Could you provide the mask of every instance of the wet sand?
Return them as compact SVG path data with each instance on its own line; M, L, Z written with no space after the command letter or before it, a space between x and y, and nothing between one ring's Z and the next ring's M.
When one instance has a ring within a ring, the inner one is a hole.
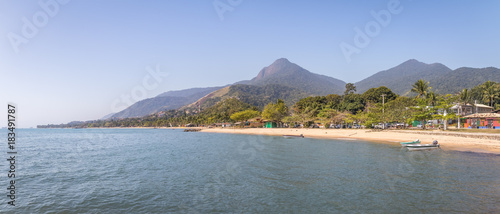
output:
M264 135L280 136L285 135L298 135L302 134L307 138L340 139L356 139L388 144L399 145L399 142L406 142L418 139L424 144L431 143L437 139L443 150L450 150L476 152L487 153L500 154L500 134L472 133L458 133L441 131L437 131L389 130L379 131L381 130L359 129L304 129L282 128L247 128L243 129L237 128L212 128L210 129L203 129L202 132L221 133L243 134Z

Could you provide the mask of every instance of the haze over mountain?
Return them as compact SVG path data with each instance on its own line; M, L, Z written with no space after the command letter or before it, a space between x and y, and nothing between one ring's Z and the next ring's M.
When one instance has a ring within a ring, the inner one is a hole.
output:
M261 108L266 104L277 99L283 99L289 105L307 96L334 94L342 94L345 89L345 82L334 78L313 73L285 59L281 58L264 68L251 80L240 81L228 86L201 88L194 88L176 91L165 92L153 98L143 100L136 103L124 110L113 115L112 118L140 117L161 111L181 108L190 111L196 111L201 108L202 110L211 106L224 99L234 97L244 102ZM371 76L355 83L358 93L362 93L371 88L386 86L399 95L409 95L413 84L420 79L428 80L433 91L444 94L458 92L464 88L471 88L486 81L500 81L500 70L494 67L482 68L461 68L453 70L442 64L438 63L428 64L412 59L390 69L378 72Z
M118 118L139 117L151 114L156 113L162 110L176 109L191 103L216 90L223 88L223 86L219 87L194 88L182 90L165 92L155 97L143 100L137 102L125 109L113 115L109 118Z

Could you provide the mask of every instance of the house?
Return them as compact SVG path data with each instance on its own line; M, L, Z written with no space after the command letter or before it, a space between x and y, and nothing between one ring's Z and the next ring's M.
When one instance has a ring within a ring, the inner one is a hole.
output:
M487 105L481 104L476 104L476 109L478 109L474 112L479 113L491 113L494 109L494 108Z
M476 104L474 105L470 104L466 103L468 104L461 104L463 105L456 104L455 106L451 107L451 110L457 115L464 116L476 113L489 113L493 111L493 107L488 106L483 104Z
M460 104L462 105L457 104L450 108L456 115L458 115L463 116L468 115L473 113L473 105L469 104Z
M466 117L466 122L464 126L466 128L476 129L474 128L482 129L487 129L485 128L492 129L500 129L500 114L498 113L474 113L476 114L471 114L464 117L465 119Z
M209 125L212 127L223 127L221 128L227 127L231 127L231 123L216 123Z

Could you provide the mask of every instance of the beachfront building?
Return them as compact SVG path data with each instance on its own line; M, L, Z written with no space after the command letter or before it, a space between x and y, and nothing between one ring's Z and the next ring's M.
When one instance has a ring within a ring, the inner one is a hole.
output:
M220 127L224 128L227 127L231 127L231 123L213 123L215 124L211 124L210 127Z
M265 121L265 126L263 127L268 128L277 128L277 123L275 122L269 121Z
M469 120L464 117L472 114L485 113L492 113L493 109L494 108L483 104L478 104L472 105L474 104L465 103L467 104L456 104L455 106L451 107L451 109L458 117L459 115L459 119L455 119L451 122L457 122L457 126L460 126L460 128L466 128L471 127L470 124L471 123L467 124L466 120L470 122Z
M489 113L493 111L493 107L488 106L483 104L474 104L476 105L468 104L460 104L462 105L456 104L455 106L451 107L451 110L457 115L464 116L476 113Z
M500 114L496 113L474 113L476 114L471 114L464 117L465 119L466 117L466 122L464 125L465 128L476 129L500 129Z

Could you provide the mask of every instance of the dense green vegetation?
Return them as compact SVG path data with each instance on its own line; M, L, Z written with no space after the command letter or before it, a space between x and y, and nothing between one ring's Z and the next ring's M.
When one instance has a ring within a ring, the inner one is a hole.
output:
M497 110L500 106L500 83L488 81L469 89L465 89L454 95L442 95L433 91L429 83L419 79L412 86L411 90L415 93L414 97L399 96L386 87L371 88L362 94L356 94L356 87L352 84L347 84L343 95L332 94L324 96L316 96L306 97L292 103L278 98L283 96L281 90L290 90L285 93L287 98L293 100L304 94L294 95L295 91L284 86L280 90L278 85L260 86L237 85L227 94L232 95L219 97L219 101L199 112L185 110L171 110L152 115L146 117L79 122L57 125L38 126L42 128L79 127L155 127L184 126L188 124L199 126L207 126L215 123L247 121L253 118L286 123L292 125L302 124L306 127L313 123L320 123L326 126L330 124L340 125L349 124L357 124L364 125L369 128L374 124L386 122L409 123L413 121L426 121L432 119L456 119L456 115L449 108L458 103L465 103L474 104L475 101L492 106ZM441 113L447 111L447 116ZM262 104L267 101L267 105Z

